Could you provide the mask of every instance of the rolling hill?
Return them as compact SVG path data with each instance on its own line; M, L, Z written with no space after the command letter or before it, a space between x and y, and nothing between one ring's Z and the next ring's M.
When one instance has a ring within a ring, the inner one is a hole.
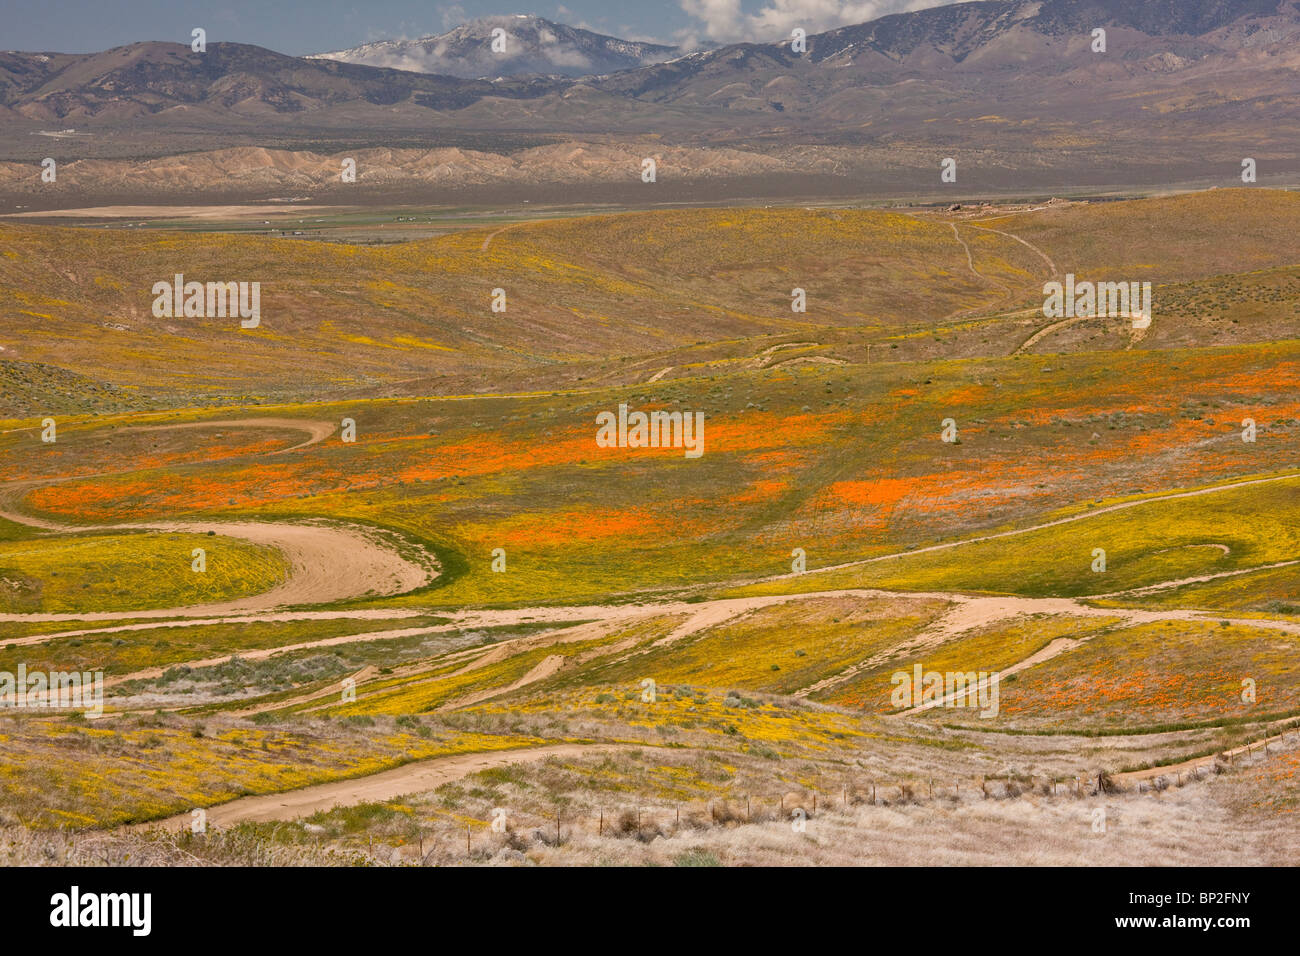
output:
M666 367L725 369L795 359L826 364L889 360L994 356L1033 351L1225 346L1294 336L1300 328L1300 289L1290 239L1300 227L1300 198L1290 192L1242 189L1118 203L1060 203L1026 212L988 207L950 214L855 210L711 209L635 213L524 223L378 247L297 241L265 235L153 233L22 225L0 225L0 298L6 315L0 338L9 399L35 412L44 387L63 407L117 402L212 403L244 397L284 400L355 394L445 394L633 382ZM1068 272L1105 280L1153 282L1156 320L1139 342L1114 323L1059 323L1042 317L1043 284ZM195 282L260 282L261 326L243 330L236 318L154 316L152 287L178 273ZM806 290L808 311L791 311L794 288ZM1216 242L1225 229L1243 230L1231 246ZM505 294L505 312L492 311L497 289ZM768 349L800 346L773 359Z

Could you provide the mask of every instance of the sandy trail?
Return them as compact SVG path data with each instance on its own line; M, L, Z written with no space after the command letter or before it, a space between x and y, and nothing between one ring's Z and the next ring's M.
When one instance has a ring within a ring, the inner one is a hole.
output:
M519 223L515 223L500 228L486 236L480 247L480 251L487 251L492 240L503 232L515 225Z
M617 616L597 621L564 626L539 634L503 640L492 645L485 653L480 646L452 652L439 658L439 666L465 661L464 666L449 673L420 676L430 668L426 662L418 662L396 670L390 676L413 676L402 685L409 688L467 674L534 649L598 640L608 635L620 626L625 626L634 619ZM447 702L438 707L438 711L450 711L515 691L551 676L567 665L577 666L595 658L611 656L635 645L636 637L630 637L606 646L598 646L568 657L557 654L549 655L520 678L509 684L485 688ZM328 703L306 709L309 713L332 705ZM358 688L358 700L368 695L363 688Z
M522 220L510 223L495 230L486 237L480 247L480 251L488 251L491 241L504 232L508 230L523 226L542 223L560 221L552 218L553 219L530 219Z
M750 367L755 368L767 367L767 363L773 359L777 352L792 348L815 347L820 343L809 341L800 341L798 342L780 343L763 349L752 358L749 363Z
M1178 588L1192 584L1205 583L1216 580L1261 572L1300 564L1300 558L1265 565L1226 571L1168 581L1130 589L1087 596L1084 600L1091 600L1140 595Z
M995 233L1017 241L1031 250L1041 257L1050 269L1050 277L1055 278L1059 273L1055 262L1040 248L1019 236L1002 230L994 229L990 227L977 225L973 222L962 223L979 230Z
M799 356L774 363L768 367L773 369L780 368L786 368L799 365L820 365L845 366L850 364L845 360L829 356Z
M1083 640L1068 638L1057 638L1030 656L988 677L979 680L967 690L957 690L898 713L894 716L912 716L937 707L952 705L963 697L970 699L981 699L991 684L1000 684L1004 678L1051 659L1082 644Z
M451 624L422 627L386 630L338 636L294 644L278 645L272 647L241 650L234 654L228 652L219 656L178 662L143 669L104 680L104 686L109 687L135 680L147 680L159 677L169 669L180 667L196 669L228 663L234 655L245 661L263 660L284 653L326 648L343 644L405 638L457 631L459 626Z
M486 689L446 703L438 707L438 711L448 711L478 703L517 690L548 677L559 671L566 661L562 655L548 655L523 676L508 685Z
M1151 780L1161 777L1174 777L1182 773L1189 773L1198 769L1213 766L1219 757L1235 757L1252 752L1257 748L1294 739L1295 729L1288 734L1284 732L1213 754L1189 759L1181 762L1135 771L1114 774L1112 778L1119 782L1132 783Z
M36 488L80 480L127 475L135 473L142 469L130 468L75 473L54 477L21 479L0 483L0 518L31 527L63 533L74 533L88 528L57 523L26 514L18 510L12 503ZM325 421L276 418L251 418L240 420L205 421L155 425L125 426L121 431L151 432L161 430L188 429L207 427L237 428L244 427L263 427L308 432L308 438L299 444L267 453L268 456L287 453L316 444L334 432L334 423Z
M138 618L209 617L301 605L318 605L367 596L387 596L415 590L432 582L440 571L436 558L422 551L406 558L395 535L372 528L319 521L289 522L223 521L138 522L87 526L65 525L22 514L7 502L33 488L72 478L13 481L0 488L0 518L63 534L110 531L154 531L225 535L281 551L290 569L286 579L271 590L237 600L174 608L116 612L90 612L69 616L56 614L0 615L0 620L54 621L65 620L95 621ZM333 422L276 418L254 418L128 427L123 430L140 431L205 428L273 428L306 431L307 440L269 454L284 454L318 443L334 432ZM74 476L80 478L132 473L119 471Z
M527 622L535 619L598 618L596 623L565 630L577 631L652 614L689 613L688 619L651 646L660 646L757 609L794 600L849 596L866 597L945 599L958 604L926 632L938 641L1005 618L1037 613L1076 614L1085 617L1121 619L1121 626L1155 620L1219 620L1221 616L1181 610L1157 611L1094 608L1070 599L980 597L944 592L905 593L856 589L722 600L705 604L520 609L463 613L458 623L411 630L424 634L461 627L474 617L487 618L498 624ZM352 780L337 781L277 794L242 798L209 811L209 822L220 827L247 821L289 820L337 806L390 799L406 793L422 792L475 771L553 755L572 756L618 749L616 745L556 745L501 752L476 753L420 762ZM1072 638L1057 638L1040 650L1000 672L1001 677L1024 670L1067 651L1083 642ZM564 662L560 655L551 655L513 685L485 690L479 697L495 696L553 674ZM1270 627L1300 633L1300 623L1247 618L1239 624ZM192 817L185 813L153 825L181 829L189 825ZM300 646L312 646L367 639L372 635L352 635ZM246 655L269 656L291 648L277 647ZM395 637L404 632L390 631L373 634L374 639ZM933 702L902 714L912 714L938 704ZM454 702L453 706L465 706L469 698Z
M867 600L942 600L955 605L941 619L905 643L878 651L875 655L791 695L801 698L843 682L901 652L938 646L970 630L1004 620L1036 615L1067 616L1113 622L1120 628L1155 622L1217 623L1226 620L1231 624L1300 634L1300 622L1260 618L1226 617L1223 612L1176 609L1156 610L1096 607L1068 598L987 597L951 592L906 592L871 589L846 589L655 605L570 606L455 612L448 623L350 634L239 652L241 659L260 660L282 653L325 648L342 644L376 641L494 627L505 627L541 621L562 625L558 631L500 641L485 652L479 646L458 651L445 660L464 659L467 664L457 673L466 673L532 648L590 639L648 617L686 615L685 619L666 636L637 651L616 656L628 647L616 645L601 650L618 663L762 609L799 600L855 598ZM167 668L182 666L197 668L227 663L231 654L177 663L137 671L106 681L106 686L160 676ZM380 610L325 612L332 618L396 616ZM65 632L9 641L4 643L38 643L82 632ZM247 623L248 617L209 619L201 623ZM425 614L429 611L412 610L401 614ZM505 688L496 688L490 694L504 693ZM150 626L143 624L127 626L133 629ZM8 616L23 620L31 616Z
M179 522L174 524L122 525L118 528L138 527L177 532L227 535L281 550L291 567L286 581L268 592L233 601L193 606L162 612L180 616L213 616L296 605L318 605L370 595L395 595L423 587L436 577L436 565L430 555L422 565L403 557L396 549L396 542L375 529L328 525L251 522ZM134 611L119 616L133 617Z
M321 784L280 793L245 797L206 809L208 826L228 827L247 822L289 821L333 808L389 800L408 794L424 792L482 770L554 757L568 758L628 749L628 745L560 744L450 756L415 762L367 776ZM188 812L159 821L133 825L130 829L161 828L176 831L188 829L194 820Z
M273 710L283 709L312 701L326 698L341 699L343 683L341 680L330 685L312 692L288 699L259 704L243 709L228 712L230 717L247 717ZM368 665L343 679L352 681L355 686L378 675L380 669L373 665Z
M968 598L959 602L928 627L909 640L898 645L883 648L871 656L833 675L795 692L795 697L805 697L853 679L859 674L895 657L913 654L920 650L939 646L970 630L990 625L996 622L1032 612L1017 600L1000 598Z
M1056 331L1082 321L1090 321L1095 317L1089 316L1076 316L1054 322L1037 330L1016 349L1012 354L1017 355L1024 353L1043 338Z
M1062 518L1026 527L947 542L809 570L802 574L819 574L847 569L929 553L954 549L978 543L1023 535L1080 521L1089 520L1108 513L1170 501L1216 494L1251 486L1300 479L1300 472L1290 472L1281 475L1243 480L1221 485L1153 496L1092 509ZM802 575L787 572L782 574L730 582L731 587L788 580Z
M1115 627L1124 628L1157 622L1214 623L1225 621L1235 626L1256 627L1300 635L1300 622L1260 618L1229 617L1222 612L1181 609L1147 610L1132 608L1095 607L1081 603L1082 599L1059 598L985 597L948 592L891 592L851 591L810 592L805 597L889 595L901 599L939 599L953 602L956 606L924 631L902 644L883 648L870 657L794 693L794 697L806 697L850 680L862 672L900 655L943 645L969 631L1003 621L1039 615L1061 616L1115 623ZM1089 638L1058 638L1040 651L1002 671L1001 675L1009 675L1036 665L1071 649ZM926 709L935 704L928 704L908 713Z
M997 234L1017 241L1041 257L1050 269L1049 281L1060 275L1056 264L1048 254L1039 247L1017 235L1001 230L969 222L964 224L976 229ZM1015 355L1022 354L1039 341L1051 333L1081 321L1103 318L1099 316L1082 316L1070 318L1055 322L1038 330L1011 354ZM1128 328L1129 339L1124 349L1130 350L1146 336L1150 326L1149 317L1145 317L1149 320L1145 326Z
M1103 322L1116 317L1105 315L1086 315L1072 317L1056 321L1039 329L1015 350L1011 355L1018 355L1024 353L1043 338L1054 332L1080 322ZM1125 329L1129 336L1129 340L1125 346L1125 350L1131 350L1147 333L1149 327L1135 328L1130 324L1126 324ZM1031 310L1036 312L1040 310Z
M972 273L983 281L998 285L1003 289L1005 293L1009 294L1010 290L1004 285L991 279L980 272L974 264L972 252L967 242L961 237L958 229L956 223L950 222L949 224L956 239L962 247L966 255L969 269Z
M259 427L306 431L309 435L308 439L296 445L269 453L273 455L283 454L313 445L322 441L334 432L335 426L333 422L298 419L271 418L252 418L235 420L202 421L168 424L129 426L119 429L120 432L145 432L205 428L246 428Z
M236 600L161 609L105 612L12 614L0 614L0 621L94 621L186 617L215 617L300 605L326 604L370 595L385 596L399 594L425 586L437 577L437 562L428 554L423 562L409 560L397 551L395 542L376 529L308 523L298 524L262 522L149 522L58 529L65 532L106 531L152 531L223 535L280 550L290 567L287 578L271 590Z
M974 262L972 251L965 239L961 236L956 223L948 222L956 240L962 247L965 253L970 271L980 280L1001 289L1003 300L1012 298L1014 294L1012 289L1002 282L980 272ZM945 317L946 321L986 312L993 309L994 305L983 305L965 309L959 309Z

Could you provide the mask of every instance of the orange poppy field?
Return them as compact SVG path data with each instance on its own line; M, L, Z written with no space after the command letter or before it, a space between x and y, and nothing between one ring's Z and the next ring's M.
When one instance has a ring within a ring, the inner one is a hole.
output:
M1185 840L1187 859L1216 852L1187 822L1200 813L1231 824L1278 861L1293 851L1300 721L1300 299L1300 200L1290 191L1227 189L1150 199L946 209L696 209L573 217L377 246L279 241L214 231L119 235L48 225L1 225L0 296L8 316L0 382L0 672L98 672L103 694L95 714L40 696L0 719L0 824L33 848L66 834L91 835L114 851L241 861L270 847L300 863L366 859L487 863L513 847L512 835L567 813L567 839L519 845L532 862L672 861L693 848L737 862L767 859L747 841L787 840L786 810L818 799L821 814L940 814L955 835L983 833L1011 805L1041 840L1104 803L1119 822L1105 847L1063 837L1058 861L1135 862L1159 839ZM264 285L262 324L149 316L146 281L219 263ZM1153 323L1142 330L1120 316L1060 323L1042 314L1043 284L1066 273L1153 283ZM600 442L597 422L621 408L656 422L655 443L628 428ZM186 829L196 809L224 835L203 842ZM694 414L699 455L686 454L679 423ZM493 808L509 805L514 825L492 830ZM806 290L808 312L791 310L791 289ZM1238 241L1205 250L1227 228ZM608 824L638 806L636 824Z

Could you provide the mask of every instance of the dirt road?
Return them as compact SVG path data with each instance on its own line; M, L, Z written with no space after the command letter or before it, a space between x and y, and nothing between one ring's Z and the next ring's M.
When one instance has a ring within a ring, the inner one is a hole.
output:
M415 762L368 776L331 782L281 793L244 797L206 809L208 826L229 827L240 823L293 820L337 807L389 800L408 794L428 791L481 770L555 757L570 758L627 749L628 745L578 744L560 744L450 756ZM190 827L195 818L187 812L160 821L133 825L131 829L163 828L170 830L183 830Z
M431 583L441 570L434 555L405 546L395 535L370 527L318 520L298 522L224 521L138 522L88 526L62 524L22 514L10 501L35 487L68 479L12 482L0 487L0 518L62 534L111 531L155 531L223 535L279 550L290 568L286 579L270 591L237 600L173 608L117 612L95 612L73 615L0 615L0 620L54 621L72 619L93 621L135 618L207 617L302 605L318 605L367 596L386 596L409 592ZM267 454L280 455L316 444L334 432L333 422L276 418L253 418L241 420L204 421L134 427L126 430L148 431L199 428L261 428L296 429L308 433L306 441ZM77 476L94 478L109 474L130 474L129 470Z

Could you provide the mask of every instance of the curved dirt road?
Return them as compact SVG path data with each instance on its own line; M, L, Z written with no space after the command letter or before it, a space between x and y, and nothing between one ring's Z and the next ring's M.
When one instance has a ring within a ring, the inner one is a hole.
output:
M1189 490L1154 495L1087 510L1030 526L950 541L807 570L801 573L787 572L781 574L729 582L728 588L779 581L803 576L837 571L934 552L943 551L989 541L1018 536L1094 518L1118 511L1165 502L1221 493L1245 487L1282 481L1293 481L1300 478L1300 472L1289 472L1277 475L1246 479ZM710 584L697 586L696 590L717 585Z
M640 747L645 745L561 744L464 754L419 761L370 775L316 785L279 793L243 797L206 809L208 826L228 827L247 822L287 821L339 807L389 800L403 795L428 791L481 770L552 757L572 757ZM194 822L191 813L187 812L157 821L131 825L130 829L160 828L171 830L185 830Z
M126 432L138 431L143 432L213 427L234 428L264 427L307 431L310 435L307 440L295 445L269 453L275 455L288 453L318 443L331 435L335 429L334 422L300 419L268 418L252 418L248 419L186 422L182 423L122 427L119 431Z
M72 619L94 621L134 618L204 617L302 605L318 605L367 596L389 596L415 590L435 580L440 565L431 553L405 548L412 556L403 555L397 536L372 527L314 520L298 522L222 521L136 522L87 526L60 524L21 513L7 501L32 488L70 478L14 481L0 487L0 518L62 534L110 531L153 531L224 535L280 550L289 565L288 578L267 592L231 601L143 611L0 615L0 620L52 621ZM131 427L143 431L205 427L298 429L309 433L307 441L269 453L275 456L316 444L334 432L333 422L271 418L256 418ZM112 474L130 474L130 470L74 476L78 478L92 478Z
M1296 731L1292 724L1277 734L1253 741L1212 754L1191 758L1175 763L1144 769L1113 774L1113 779L1120 782L1133 782L1153 780L1162 777L1169 777L1193 772L1205 767L1212 767L1222 757L1234 758L1239 755L1254 753L1256 747L1262 747L1267 751L1268 744L1283 743L1288 739L1287 730Z

